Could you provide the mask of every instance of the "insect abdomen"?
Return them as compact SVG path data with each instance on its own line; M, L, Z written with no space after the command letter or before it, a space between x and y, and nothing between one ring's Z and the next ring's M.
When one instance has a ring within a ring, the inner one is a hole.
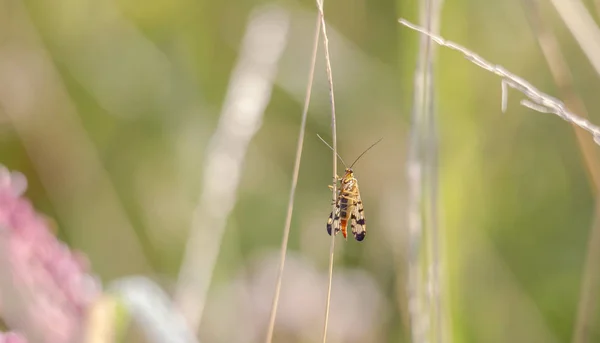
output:
M353 201L352 201L348 192L343 192L340 201L340 210L341 226L341 230L344 238L347 238L347 226L348 220L352 211Z
M350 211L349 210L348 198L344 197L342 197L340 201L340 218L345 219L347 219L349 215Z

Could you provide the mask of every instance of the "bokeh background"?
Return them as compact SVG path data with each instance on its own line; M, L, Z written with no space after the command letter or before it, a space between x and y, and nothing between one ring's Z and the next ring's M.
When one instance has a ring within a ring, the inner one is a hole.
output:
M268 30L281 30L281 54L270 60L273 76L264 89L250 82L245 87L265 99L265 109L257 108L256 131L240 154L239 180L222 231L205 227L201 239L217 251L213 272L208 272L206 303L198 333L203 342L263 342L274 288L317 12L312 1L68 0L1 0L0 5L0 163L28 176L28 196L37 209L56 220L58 238L87 255L105 286L126 275L145 275L173 294L196 210L207 187L207 166L230 100L237 68L245 67L244 38L253 19L275 13ZM572 126L553 115L538 113L519 105L520 94L510 90L507 113L502 113L500 80L452 51L440 47L436 53L435 82L439 152L439 219L442 241L442 297L447 338L455 342L570 342L574 334L590 234L596 222L592 166L598 161L597 146L588 151L588 164ZM406 292L408 235L406 163L419 35L396 22L401 17L418 23L419 1L375 0L329 1L325 3L335 88L339 153L348 163L380 137L384 139L356 165L369 233L363 243L337 238L329 342L410 342L410 330ZM328 86L321 44L310 106L275 337L276 342L320 342L324 315L329 244L325 226L331 207L331 152L315 135L331 140ZM525 78L541 90L562 98L532 26L531 17L541 17L556 39L573 78L569 91L582 99L592 122L598 122L600 78L550 2L540 0L535 11L523 1L446 0L441 13L441 34ZM588 342L600 341L599 299L593 295ZM271 48L267 35L255 37L250 60ZM590 15L598 22L600 10L592 0L585 2Z

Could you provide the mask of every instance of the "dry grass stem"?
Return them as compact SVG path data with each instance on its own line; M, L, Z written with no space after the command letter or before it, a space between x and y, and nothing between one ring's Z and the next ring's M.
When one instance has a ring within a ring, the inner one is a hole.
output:
M501 66L492 64L473 52L460 45L433 34L422 28L409 22L404 19L399 19L400 23L414 30L431 37L437 44L460 52L470 61L480 67L501 77L503 84L503 92L506 86L518 90L528 98L520 101L521 105L542 113L548 113L555 114L564 120L592 134L593 138L596 143L600 143L600 128L587 120L571 112L562 101L540 91L527 81L516 75L510 72Z
M575 325L573 332L572 343L582 343L589 342L589 334L594 324L598 298L598 289L600 285L600 278L598 272L600 269L600 237L600 201L596 197L595 217L593 225L590 231L590 237L588 238L587 251L581 282L579 300Z
M407 171L409 194L408 212L409 242L408 269L408 299L412 341L419 342L442 340L442 308L440 280L440 239L437 214L437 124L434 91L433 61L435 50L430 37L423 35L420 40L419 55L415 71L413 105L411 116L411 125ZM439 31L440 14L442 6L442 0L421 0L420 5L420 21L426 26L428 31L435 32Z
M335 105L333 84L333 80L329 50L329 43L328 39L325 19L323 9L323 1L316 0L323 33L323 41L326 64L326 69L329 85L331 108L332 142L333 152L333 177L332 200L332 211L335 212L335 206L337 191L337 146L336 123ZM328 286L323 333L323 343L325 343L327 339L328 324L330 309L333 270L335 243L335 231L331 233L330 253L329 260Z
M428 294L424 290L422 274L423 268L422 252L423 224L423 187L424 179L423 142L426 129L427 96L431 96L428 85L431 76L428 64L431 38L423 35L420 40L419 51L414 80L414 96L411 117L411 126L409 140L409 150L407 170L409 194L408 211L409 243L408 266L408 299L412 342L420 343L425 341L426 331L430 324L429 301ZM426 21L426 26L430 29L429 15L427 17L426 2L421 2L420 16L421 22Z
M298 137L296 155L289 198L287 211L281 248L280 262L276 284L267 333L266 342L270 343L272 340L281 288L283 274L290 230L293 210L295 193L298 179L304 140L306 124L311 94L319 42L321 27L321 14L319 13L317 18L313 48L308 79L306 93L303 109L299 135Z
M197 331L201 320L207 293L228 218L235 205L238 185L243 174L242 169L249 143L261 126L263 113L270 99L279 59L287 43L287 33L289 26L289 14L279 7L268 5L258 10L254 11L248 25L236 66L231 77L218 126L211 138L206 156L205 169L199 202L194 212L190 232L175 294L176 303L186 318L192 330Z

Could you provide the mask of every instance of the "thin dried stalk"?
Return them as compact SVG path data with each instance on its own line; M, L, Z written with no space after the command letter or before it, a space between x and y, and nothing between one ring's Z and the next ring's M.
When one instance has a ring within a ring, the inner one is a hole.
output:
M333 177L332 200L332 210L335 214L335 206L337 191L337 146L336 123L335 105L332 73L329 49L329 43L327 34L326 25L323 9L323 1L316 0L323 32L323 40L326 64L326 69L329 85L331 108L332 142L333 152ZM328 287L324 324L322 343L325 343L327 338L328 324L330 309L333 269L335 241L335 231L332 230L331 234Z
M435 50L429 37L423 36L420 41L419 56L415 72L414 87L415 91L412 111L408 166L409 208L409 280L408 293L412 341L417 342L442 341L442 308L440 280L440 258L439 231L437 213L438 192L437 187L437 126L434 90L433 59ZM438 32L442 0L421 0L420 19L430 32Z
M315 32L314 42L305 99L297 144L296 157L294 166L289 200L281 248L280 264L277 277L276 286L271 312L267 334L266 341L268 343L272 341L278 304L280 293L285 262L294 204L294 200L301 160L307 118L311 94L319 42L320 31L321 27L321 14L319 13L317 18Z
M423 109L426 115L424 142L424 160L426 168L423 180L425 206L424 210L425 218L425 228L429 233L428 241L429 249L429 265L426 271L429 279L427 283L429 292L431 314L430 342L444 342L444 329L441 290L441 263L440 230L438 218L438 145L437 116L434 86L433 60L435 55L435 48L430 39L427 40L428 52L426 59L427 63L426 76L427 83L424 89L426 93L423 104ZM444 0L426 0L424 10L430 30L435 33L439 32L441 12Z
M461 52L467 59L478 66L499 76L502 78L502 86L503 98L502 109L506 109L507 87L515 89L526 95L527 99L521 100L520 104L533 110L538 112L555 114L564 120L592 134L593 138L596 143L600 142L600 128L587 120L575 114L568 110L563 102L547 94L540 91L527 81L516 75L510 72L501 66L492 64L473 52L460 45L428 32L428 31L403 19L399 19L400 23L414 30L431 37L439 45Z
M589 334L595 319L594 314L597 308L598 294L598 288L600 284L600 279L598 273L600 266L600 249L598 248L600 245L600 201L596 200L595 217L593 225L590 231L590 237L588 238L586 258L581 282L577 316L573 336L570 342L577 343L589 342Z

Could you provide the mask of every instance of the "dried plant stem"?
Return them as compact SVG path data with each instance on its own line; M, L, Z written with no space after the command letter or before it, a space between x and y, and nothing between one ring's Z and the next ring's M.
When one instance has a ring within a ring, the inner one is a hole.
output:
M321 14L319 13L317 18L315 32L313 48L308 80L298 139L297 144L296 157L294 166L287 212L281 248L280 262L271 312L267 334L266 341L268 343L272 341L278 304L280 293L287 249L294 203L295 193L298 179L304 140L306 124L311 94L319 42L321 25Z
M433 34L422 28L404 19L399 19L400 23L414 30L431 37L437 44L460 52L470 61L478 66L499 76L502 78L503 101L502 105L503 111L507 105L503 102L507 99L506 92L508 87L518 90L528 98L520 101L520 104L537 112L555 114L564 120L590 133L593 137L597 144L600 140L600 128L586 119L579 116L568 110L563 102L551 96L540 91L524 79L510 72L501 66L492 64L473 52L460 45Z
M332 210L335 214L335 206L337 191L337 146L336 123L335 105L334 96L333 81L329 49L329 43L327 34L326 25L323 9L323 1L316 0L323 33L323 40L326 64L326 69L329 85L331 108L332 142L333 152L333 177L332 200ZM327 294L325 314L323 334L323 343L325 343L327 338L328 324L330 309L331 294L333 273L334 254L335 242L335 231L331 233L328 281L328 290Z
M600 257L600 213L600 202L598 198L600 187L600 166L593 143L583 137L584 133L573 126L577 140L596 200L595 220L590 232L584 270L582 275L581 290L578 307L578 311L572 338L572 343L582 343L588 341L588 332L598 297L597 289L598 275L598 261ZM568 108L574 109L585 118L589 117L583 101L574 90L572 74L565 59L560 50L559 43L553 32L545 23L539 9L539 0L522 0L531 25L555 81L566 102Z
M428 240L429 262L426 269L428 279L427 288L429 295L431 318L429 337L431 342L443 342L444 332L441 290L441 272L440 267L441 263L440 230L438 219L438 147L437 118L434 86L435 82L433 70L435 47L431 39L427 39L426 46L426 54L424 60L427 64L423 78L426 82L423 88L425 92L422 106L425 117L423 144L423 160L425 164L424 177L423 176L425 228L428 232ZM423 9L430 32L439 33L440 19L443 0L424 0Z
M330 305L332 285L333 269L334 259L335 237L335 233L332 233L331 237L332 235L330 246L330 250L328 276L328 287L326 304L325 317L324 321L323 338L321 342L326 343L327 338L328 324L330 309Z
M589 334L595 319L594 314L597 308L598 294L598 288L600 285L600 279L598 273L600 266L600 249L598 248L600 245L600 201L596 197L595 217L593 225L590 231L590 235L587 245L587 253L582 276L576 321L571 343L580 343L589 342Z
M411 116L411 131L409 141L408 176L409 198L408 216L409 220L408 293L412 342L441 341L443 337L442 308L440 280L440 237L437 212L438 189L437 184L437 125L434 90L433 61L435 50L430 38L424 35L420 41L419 56L415 72L413 106ZM442 0L422 0L420 8L420 21L426 26L428 31L435 32L439 31L439 22L442 5Z

